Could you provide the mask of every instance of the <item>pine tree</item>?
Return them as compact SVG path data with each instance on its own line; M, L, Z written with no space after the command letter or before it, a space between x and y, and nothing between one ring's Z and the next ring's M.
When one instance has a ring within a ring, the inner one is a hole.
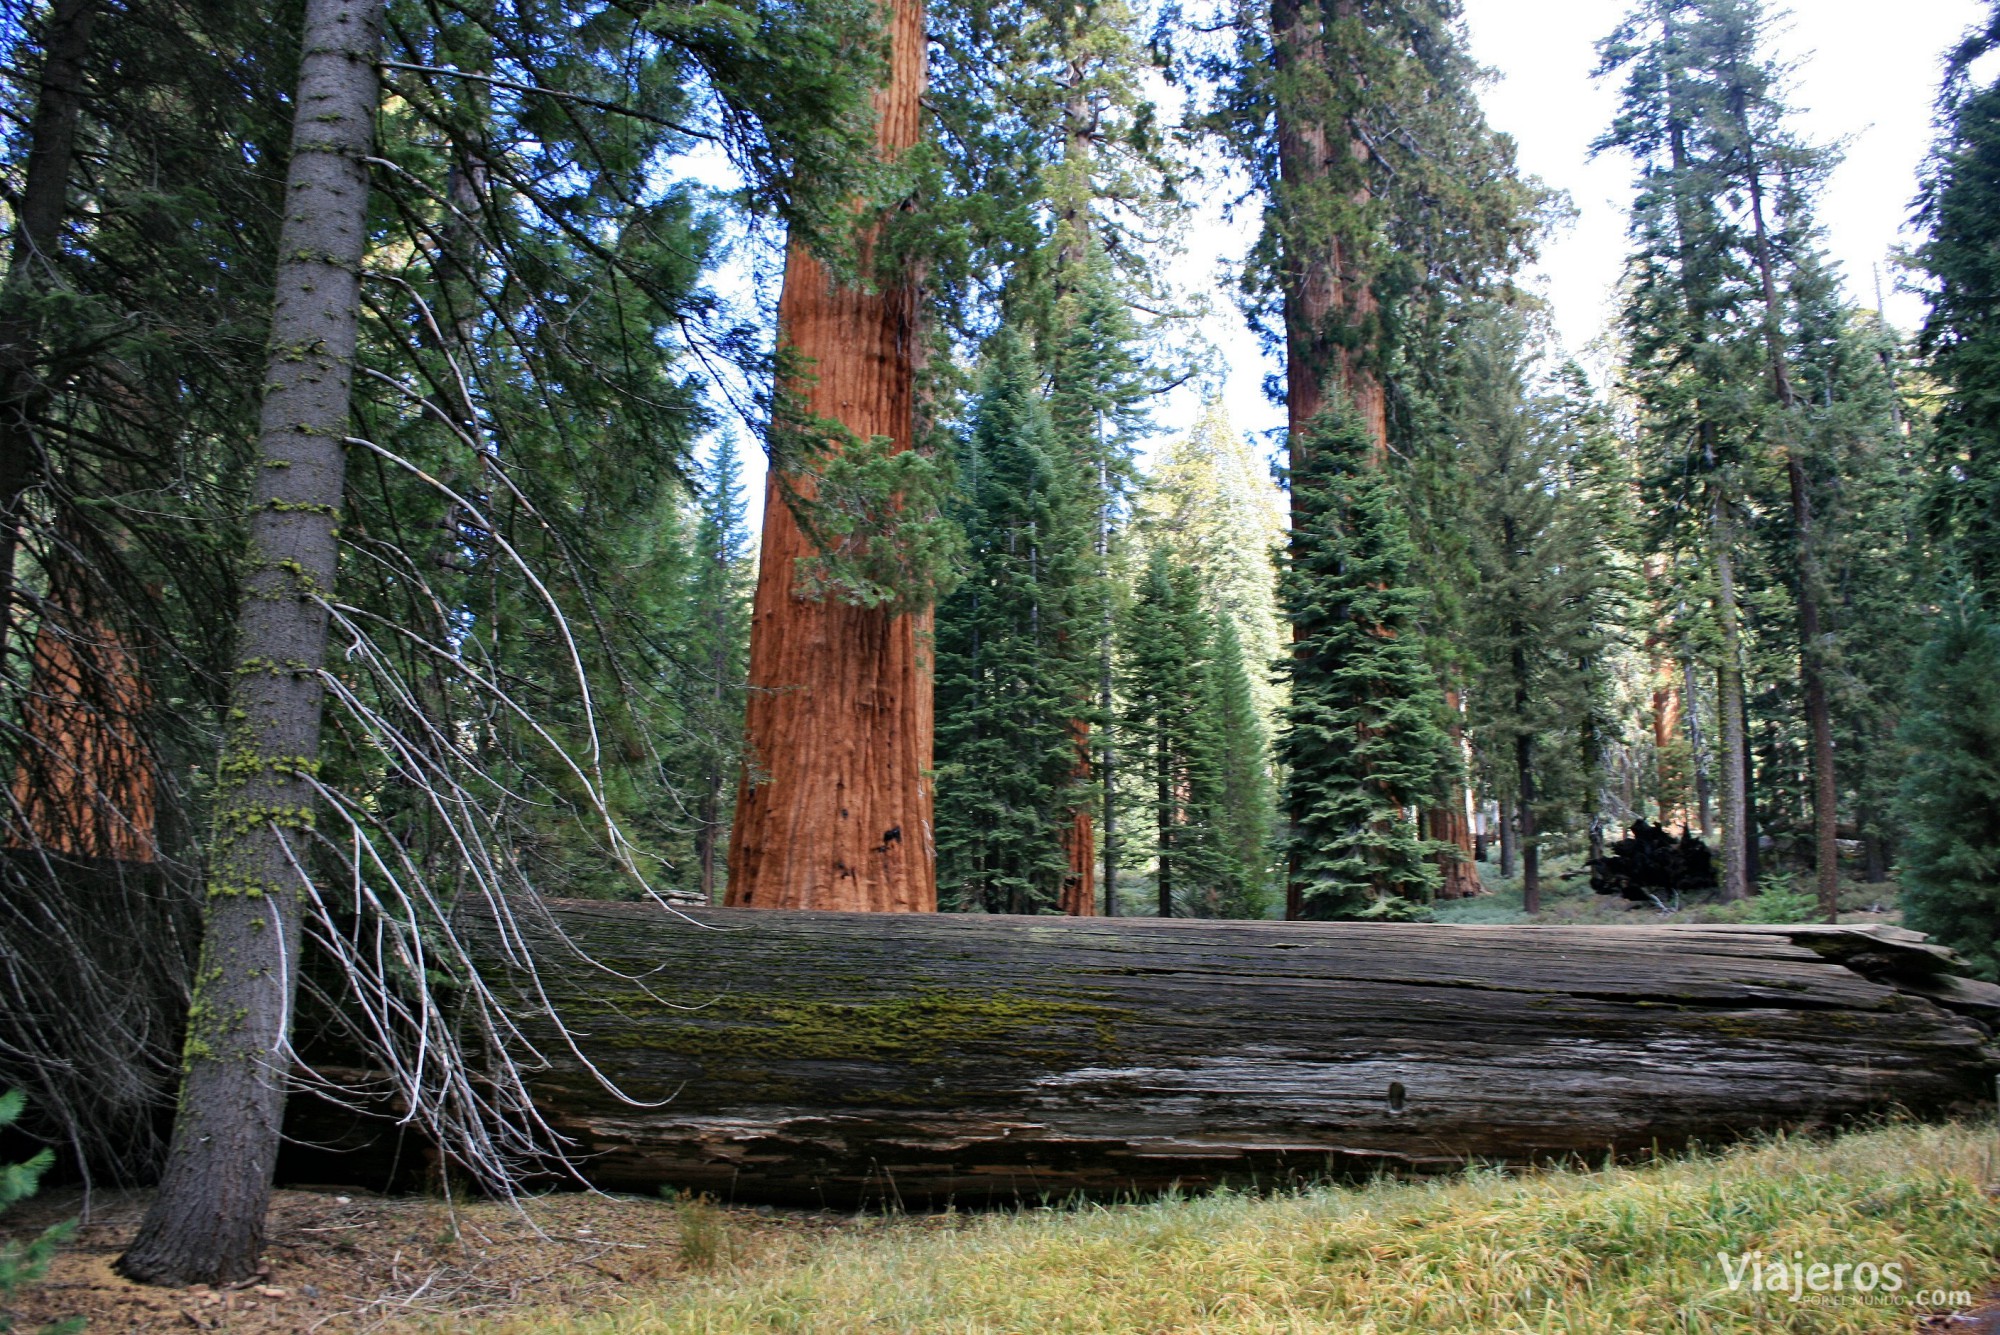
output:
M1595 712L1603 660L1612 636L1612 550L1599 441L1604 429L1582 374L1570 365L1545 386L1531 387L1526 322L1517 311L1490 310L1462 326L1455 351L1465 395L1456 420L1472 502L1471 553L1476 580L1467 621L1476 673L1470 701L1474 740L1498 792L1516 814L1525 910L1540 911L1540 837L1568 813L1593 810L1597 776L1578 743L1577 723Z
M1746 499L1756 488L1757 381L1764 359L1742 274L1745 234L1724 208L1731 165L1716 137L1731 118L1712 80L1695 67L1718 46L1690 41L1682 29L1706 0L1644 0L1600 46L1600 76L1623 71L1625 81L1618 118L1595 147L1624 149L1641 168L1629 229L1633 244L1621 322L1628 340L1623 379L1639 405L1641 439L1648 447L1656 545L1693 548L1710 563L1721 756L1724 898L1742 898L1752 885L1748 743L1744 728L1744 641L1738 567Z
M1158 917L1172 917L1242 898L1222 832L1224 775L1218 676L1212 668L1214 622L1202 603L1197 577L1161 546L1154 545L1129 607L1120 635L1122 735L1141 828L1150 828Z
M126 1277L149 1283L234 1282L253 1273L262 1250L264 1221L281 1135L297 978L304 900L293 841L307 841L315 819L328 610L337 570L336 522L344 499L344 455L360 306L359 271L367 233L368 174L378 93L376 65L383 13L374 0L313 0L304 20L304 57L295 106L320 109L296 118L258 454L263 467L253 499L248 570L239 616L232 720L217 767L225 789L217 804L201 956L185 1042L185 1071L172 1146L160 1189L118 1268Z
M1276 557L1285 540L1284 498L1248 441L1232 429L1220 399L1210 401L1190 431L1172 444L1151 476L1138 510L1152 540L1166 542L1179 562L1195 569L1202 582L1205 600L1228 618L1242 653L1258 665L1276 662L1285 636L1276 604ZM1276 680L1260 672L1250 682L1262 717L1275 720L1281 697Z
M1923 509L1951 579L1958 581L1917 657L1901 738L1910 755L1895 810L1902 837L1900 872L1907 920L1960 952L1983 977L2000 979L2000 786L1992 758L2000 753L2000 627L1991 611L2000 589L2000 329L1991 297L2000 278L2000 214L2000 79L1979 88L1970 79L1973 62L2000 45L2000 4L1950 55L1939 103L1941 136L1924 181L1920 215L1931 231L1919 255L1930 277L1930 308L1918 347L1929 355L1929 369L1951 389L1938 411L1931 440L1935 479Z
M685 729L693 747L685 765L698 791L694 851L702 900L715 903L727 880L723 860L733 807L734 782L741 765L741 737L753 567L739 479L741 467L734 436L720 436L699 484L699 520L694 537L694 564L685 588L689 633L683 643Z
M1994 761L2000 754L2000 624L1970 591L1955 597L1918 659L1904 735L1912 753L1898 808L1905 834L1901 866L1904 908L1909 924L1961 953L1979 975L2000 981L2000 830L2000 776Z
M1144 406L1154 376L1139 354L1140 333L1094 231L1087 239L1080 262L1055 270L1069 289L1054 303L1052 328L1043 339L1052 445L1074 496L1090 501L1094 568L1071 634L1091 639L1098 685L1094 710L1076 721L1081 793L1095 791L1102 801L1103 901L1107 915L1114 910L1119 850L1116 823L1117 757L1115 663L1118 588L1114 572L1132 494L1134 445L1146 429ZM1075 895L1086 894L1094 879L1090 863L1093 835L1088 811L1078 810L1067 835Z
M1215 888L1213 912L1222 917L1260 918L1266 916L1271 875L1276 793L1265 712L1260 708L1232 614L1220 608L1216 611L1205 708L1211 711L1219 749L1219 786L1216 821L1223 879Z
M1063 839L1075 810L1089 799L1079 795L1074 719L1090 717L1093 686L1088 587L1092 565L1090 512L1077 501L1067 461L1055 447L1034 364L1022 340L1005 327L990 340L959 463L963 498L957 510L967 538L967 577L939 607L936 636L938 878L944 905L1006 914L1060 911L1071 864Z
M1972 85L1972 66L2000 43L2000 6L1991 17L1952 52L1939 102L1940 140L1925 177L1919 217L1931 233L1918 254L1930 278L1929 311L1919 342L1933 373L1952 389L1938 412L1933 439L1938 489L1928 506L1931 529L1946 541L1951 558L1985 597L2000 591L2000 316L1992 297L2000 287L2000 79L1980 88Z
M1452 765L1440 691L1416 632L1425 597L1407 581L1415 555L1395 485L1373 464L1373 440L1360 414L1336 405L1314 422L1291 482L1297 508L1310 518L1295 534L1280 590L1296 635L1290 662L1291 692L1278 752L1288 771L1284 799L1289 818L1289 917L1407 916L1429 902L1439 882L1436 845L1419 834L1412 812L1436 800Z

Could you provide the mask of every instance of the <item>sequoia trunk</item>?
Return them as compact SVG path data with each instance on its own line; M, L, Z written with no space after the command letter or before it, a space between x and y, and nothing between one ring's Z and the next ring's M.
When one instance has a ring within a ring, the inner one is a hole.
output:
M1893 1107L1932 1113L1989 1101L1995 1053L1982 1026L2000 1014L2000 989L1951 977L1945 953L1894 927L1533 927L797 914L692 910L703 932L650 905L570 902L555 911L567 941L542 950L540 979L580 1039L577 1051L548 1033L524 985L521 1015L551 1063L532 1080L549 1123L574 1138L583 1172L604 1189L654 1192L663 1184L741 1200L936 1205L1293 1179L1655 1151L1791 1125L1825 1126ZM640 1104L613 1100L583 1065L587 1058Z
M1059 911L1070 916L1095 916L1097 911L1095 892L1095 840L1091 807L1088 803L1080 803L1071 811L1069 822L1063 832L1063 844L1069 867L1059 899ZM1092 750L1089 724L1082 720L1072 720L1077 753L1076 777L1080 787L1089 784Z
M1461 726L1462 706L1460 693L1455 687L1445 690L1446 711L1451 720L1449 732L1461 768L1453 773L1449 783L1447 802L1429 811L1425 823L1428 836L1450 847L1437 858L1442 878L1436 897L1442 901L1475 897L1486 893L1477 869L1478 858L1469 815L1473 801L1467 778L1471 771L1471 754Z
M798 561L816 554L774 479L767 492L751 633L744 769L730 842L727 903L743 907L929 912L937 907L932 827L932 701L927 658L928 612L901 614L808 595L799 586ZM778 312L778 343L795 359L793 392L807 414L835 421L862 440L883 437L905 450L914 444L914 376L919 340L917 287L910 279L872 287L841 283L796 239L790 247ZM890 10L890 79L876 95L879 151L891 160L916 145L924 74L923 11L917 0L899 0ZM792 486L809 498L812 480L794 476Z
M368 171L378 94L376 66L381 0L308 0L294 121L252 501L229 725L220 759L200 961L184 1047L184 1076L170 1153L159 1191L119 1269L129 1278L149 1283L230 1283L256 1273L290 1063L289 1025L297 979L300 873L313 820L328 599L333 593L358 312L358 277L367 231Z
M1300 218L1284 229L1282 282L1286 344L1286 396L1289 440L1299 443L1332 389L1344 394L1367 425L1379 458L1386 450L1386 397L1365 348L1351 334L1371 320L1378 306L1371 280L1356 260L1357 239L1317 231ZM1312 197L1327 188L1334 151L1365 164L1369 152L1346 123L1331 125L1302 97L1280 97L1276 111L1280 180L1277 208L1310 215ZM1326 16L1346 17L1354 10L1353 0L1272 0L1275 67L1295 87L1311 82L1329 58L1324 29ZM1356 184L1351 202L1360 207L1370 199L1366 184Z

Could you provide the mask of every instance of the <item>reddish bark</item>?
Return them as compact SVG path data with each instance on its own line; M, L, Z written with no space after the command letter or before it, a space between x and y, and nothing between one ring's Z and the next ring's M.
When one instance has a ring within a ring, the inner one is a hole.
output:
M91 618L52 606L36 636L30 691L22 706L24 746L10 786L18 824L8 832L8 847L36 847L73 857L149 862L156 861L157 782L140 723L149 699L135 656L115 632Z
M1472 799L1462 773L1453 775L1448 802L1426 813L1427 837L1452 846L1457 851L1440 854L1438 864L1443 877L1436 898L1450 900L1474 897L1486 893L1477 869L1470 810ZM1464 765L1470 766L1470 751L1458 720L1461 715L1461 697L1457 689L1445 690L1446 706L1453 720L1449 729L1453 745Z
M1464 899L1484 894L1485 890L1477 869L1471 824L1462 809L1444 805L1428 813L1428 831L1431 838L1453 845L1459 850L1459 856L1444 855L1438 860L1444 878L1436 896L1442 900ZM1458 794L1465 796L1462 787Z
M1325 405L1329 384L1338 389L1360 414L1370 433L1376 463L1386 458L1386 398L1361 340L1349 335L1378 311L1371 279L1354 260L1354 239L1327 232L1310 236L1294 217L1284 229L1280 275L1286 339L1286 399L1291 467L1298 469L1308 426ZM1309 207L1334 167L1336 152L1366 161L1367 147L1347 124L1330 126L1309 96L1280 97L1276 110L1279 168L1277 207L1281 214ZM1272 0L1273 59L1279 74L1297 88L1326 66L1325 19L1351 15L1355 0ZM1288 875L1285 916L1295 920L1303 909L1302 891L1295 876ZM1292 528L1297 533L1308 518L1293 492ZM1365 182L1355 190L1352 201L1361 206L1370 198Z
M1086 805L1080 805L1073 810L1070 825L1063 831L1063 843L1070 869L1064 881L1059 903L1060 913L1071 916L1097 916L1094 832L1091 808ZM1076 719L1073 724L1077 754L1077 775L1080 782L1088 782L1091 768L1091 737L1088 723Z
M1386 450L1386 401L1383 388L1367 357L1370 350L1343 336L1346 330L1369 322L1379 309L1370 276L1354 260L1355 239L1330 234L1314 238L1309 246L1293 227L1286 236L1282 276L1286 338L1287 413L1290 441L1302 442L1306 428L1323 407L1330 383L1345 395L1368 426L1379 459ZM1287 197L1310 197L1329 174L1334 152L1366 162L1367 145L1345 125L1330 127L1307 108L1284 98L1277 113L1281 210ZM1323 28L1324 17L1344 17L1353 10L1352 0L1327 0L1324 6L1295 0L1274 0L1272 14L1278 70L1291 74L1322 67L1328 58ZM1371 195L1364 183L1352 195L1355 205L1365 205Z
M764 908L929 912L937 907L932 837L932 706L928 657L929 612L901 615L803 596L797 588L797 560L815 554L777 485L768 486L751 634L745 768L731 840L728 905ZM913 444L918 305L916 285L847 286L795 242L789 251L778 315L779 341L798 358L802 381L792 386L807 414L837 421L863 439L885 436L904 449ZM890 79L876 94L879 151L891 159L917 143L925 52L921 0L896 0L890 12ZM811 479L794 476L792 486L810 498Z

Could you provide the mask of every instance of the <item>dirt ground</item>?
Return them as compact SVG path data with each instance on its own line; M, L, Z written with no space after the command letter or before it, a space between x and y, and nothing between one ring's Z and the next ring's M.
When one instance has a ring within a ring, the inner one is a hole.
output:
M712 1267L774 1260L835 1232L880 1227L882 1218L566 1193L525 1200L519 1209L491 1201L456 1202L424 1197L377 1198L360 1193L291 1190L276 1192L270 1212L265 1274L233 1290L148 1288L125 1281L110 1269L143 1215L150 1193L97 1193L89 1221L64 1246L44 1282L22 1293L0 1315L13 1317L18 1335L67 1318L84 1317L87 1335L140 1335L197 1330L250 1335L302 1332L398 1334L461 1331L482 1320L605 1312L658 1295L661 1286ZM16 1207L0 1225L0 1242L17 1239L81 1212L78 1195L54 1193ZM1966 1313L1917 1314L1912 1335L2000 1335L2000 1293ZM947 1229L963 1223L957 1216L904 1222Z
M723 1259L717 1250L781 1249L808 1236L850 1225L848 1215L759 1210L566 1193L524 1201L520 1210L501 1203L306 1191L279 1191L271 1205L265 1275L235 1290L149 1288L120 1279L111 1269L146 1208L146 1193L96 1193L89 1221L66 1243L44 1282L18 1295L10 1312L21 1335L63 1318L83 1316L91 1335L199 1330L258 1335L274 1332L393 1332L461 1329L471 1320L502 1317L531 1306L608 1311L679 1275ZM14 1239L81 1212L77 1194L51 1193L8 1212L0 1236Z

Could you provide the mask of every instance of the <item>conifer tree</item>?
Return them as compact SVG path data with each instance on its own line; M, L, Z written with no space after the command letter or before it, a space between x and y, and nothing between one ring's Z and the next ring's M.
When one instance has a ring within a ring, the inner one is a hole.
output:
M1896 809L1902 840L1900 867L1907 921L1962 953L1985 978L2000 979L2000 791L1992 759L2000 750L2000 628L1992 611L2000 592L2000 317L1993 304L2000 263L2000 79L1979 87L1972 80L1972 64L2000 45L2000 4L1950 55L1938 105L1941 134L1925 178L1920 213L1931 234L1919 254L1930 279L1929 312L1919 341L1932 371L1949 389L1933 426L1934 483L1923 510L1951 582L1944 609L1917 658L1901 737L1910 754Z
M1470 700L1474 739L1498 792L1516 813L1525 910L1540 911L1540 836L1565 815L1594 806L1595 766L1579 746L1578 721L1592 716L1613 624L1612 523L1600 447L1603 425L1580 372L1570 365L1544 386L1531 387L1526 321L1519 311L1493 309L1461 326L1456 354L1465 396L1457 422L1473 507L1468 526L1476 586L1467 618L1471 656L1477 668Z
M2000 625L1971 591L1963 589L1952 601L1917 661L1904 735L1912 753L1898 808L1905 834L1901 866L1908 923L1961 953L1980 975L2000 982L2000 831L2000 778L1993 761L2000 753Z
M698 791L694 852L702 900L715 903L727 877L723 863L733 806L735 779L741 764L741 736L753 566L740 483L741 465L734 436L721 435L698 482L699 518L694 536L694 562L686 584L688 634L683 644L685 731L691 744L687 767Z
M1219 679L1212 666L1214 622L1203 605L1196 575L1161 546L1152 547L1121 630L1122 720L1125 752L1142 828L1150 828L1158 916L1170 917L1240 898L1222 831L1224 780Z
M1414 811L1436 800L1453 763L1442 722L1443 698L1416 631L1425 596L1408 582L1414 555L1400 498L1391 480L1373 464L1373 438L1359 413L1338 403L1315 420L1290 483L1307 523L1296 530L1280 590L1296 635L1290 662L1291 692L1278 752L1287 769L1284 803L1290 823L1288 917L1407 916L1429 902L1439 882L1435 844L1418 833Z
M1205 708L1212 712L1218 747L1219 783L1216 818L1222 880L1214 887L1212 909L1218 916L1258 918L1266 914L1272 855L1276 794L1266 714L1259 705L1232 615L1219 608L1215 613Z
M956 509L967 540L967 577L939 607L936 634L937 838L940 895L945 906L1005 913L1059 912L1071 866L1062 836L1087 796L1080 796L1073 720L1090 716L1093 682L1090 627L1091 529L1089 509L1077 503L1073 474L1054 444L1036 370L1023 340L1005 327L990 340L959 463L963 497Z
M1971 69L1981 57L2000 46L2000 6L1951 53L1938 105L1941 136L1924 179L1920 216L1930 235L1918 254L1929 277L1929 311L1919 343L1933 373L1952 389L1937 414L1932 446L1938 484L1927 508L1931 530L1946 541L1949 556L1984 597L2000 592L2000 316L1992 297L2000 287L2000 80L1975 86Z
M1222 403L1211 399L1190 431L1172 444L1151 476L1138 508L1151 540L1168 544L1177 560L1195 569L1202 582L1205 599L1229 620L1241 652L1251 663L1266 664L1277 661L1286 634L1277 608L1276 557L1285 540L1285 499L1247 439L1232 429ZM1260 672L1251 679L1251 689L1263 717L1274 720L1281 696L1275 680Z
M1742 510L1754 487L1755 385L1763 353L1742 331L1756 326L1738 281L1743 233L1727 215L1723 200L1728 169L1713 132L1729 118L1711 82L1693 69L1701 51L1682 35L1691 5L1684 0L1645 0L1600 46L1600 75L1623 71L1625 82L1619 115L1596 149L1621 148L1641 167L1629 228L1634 246L1621 321L1629 342L1623 377L1639 406L1641 438L1650 450L1647 481L1653 487L1654 544L1696 549L1711 565L1721 743L1724 898L1736 899L1751 893L1751 851L1743 681L1745 654L1738 572Z

